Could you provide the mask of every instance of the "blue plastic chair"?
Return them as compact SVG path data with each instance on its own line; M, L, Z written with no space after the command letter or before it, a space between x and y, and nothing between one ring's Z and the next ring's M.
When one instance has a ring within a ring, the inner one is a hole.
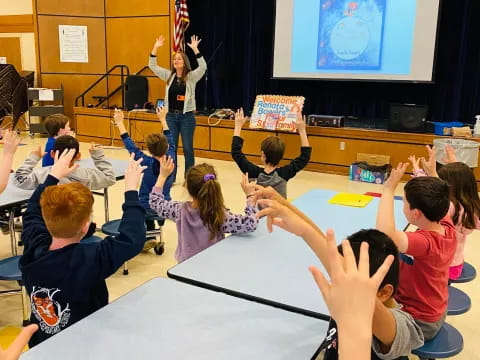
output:
M465 313L470 310L471 306L471 300L468 295L464 292L458 289L451 286L448 286L449 295L448 302L447 315L460 315Z
M111 236L119 236L119 227L121 222L120 218L116 220L113 220L106 223L102 226L101 231L105 234ZM155 253L158 255L162 255L164 252L164 243L162 240L162 227L155 230L147 231L147 236L159 235L160 239L156 246L154 248ZM128 275L128 263L125 261L124 266L123 275ZM151 219L161 221L164 219L158 218Z
M16 281L20 285L20 289L14 290L0 291L0 295L7 295L20 294L22 301L23 322L23 326L26 326L29 322L29 312L27 307L28 303L26 290L22 282L22 276L21 272L19 268L19 262L20 256L14 256L0 260L0 280L12 281Z
M428 341L421 347L412 351L412 353L416 355L421 359L440 359L449 358L458 354L463 350L463 338L459 331L452 326L446 323L444 323L438 334L432 339Z
M464 262L462 272L459 278L454 280L450 280L451 283L463 283L471 281L475 279L476 277L476 269L470 264L466 262Z

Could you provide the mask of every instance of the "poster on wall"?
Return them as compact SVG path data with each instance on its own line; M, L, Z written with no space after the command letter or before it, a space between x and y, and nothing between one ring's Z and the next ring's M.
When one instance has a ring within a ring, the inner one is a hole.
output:
M59 25L59 35L60 57L60 62L65 62L88 63L88 37L87 26Z
M301 113L304 103L305 98L300 96L263 95L257 95L250 121L250 128L260 128L268 130L275 130L295 132L296 131L295 122L297 118L297 113Z

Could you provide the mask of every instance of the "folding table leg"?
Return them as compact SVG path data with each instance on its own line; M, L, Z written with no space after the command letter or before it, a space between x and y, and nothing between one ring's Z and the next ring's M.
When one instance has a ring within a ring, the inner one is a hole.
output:
M106 224L109 220L109 203L108 192L108 188L105 188L104 191L104 200L105 218L105 222Z
M15 256L17 255L17 246L15 230L15 209L11 208L9 215L9 229L10 233L11 247L12 255Z

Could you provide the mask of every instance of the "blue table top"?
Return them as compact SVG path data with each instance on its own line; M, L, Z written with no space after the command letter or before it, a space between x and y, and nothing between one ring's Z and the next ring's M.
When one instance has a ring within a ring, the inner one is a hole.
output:
M106 160L111 163L115 174L116 180L119 180L124 178L125 173L128 166L128 160L108 159ZM94 168L94 164L92 159L90 158L79 160L80 166L87 168Z
M265 221L261 220L255 233L231 236L168 270L168 276L176 279L241 297L320 318L328 318L329 314L328 309L307 267L314 265L325 271L319 260L301 238L275 227L272 235L267 232ZM299 197L294 203L324 230L331 227L336 231L338 243L349 234L364 228L374 228L379 199L375 198L364 208L357 208L329 204L328 201L336 192L324 190L313 190ZM403 201L396 200L395 205L395 216L397 223L397 228L402 229L408 225L403 213Z
M0 194L0 208L4 207L15 206L15 205L27 202L33 193L33 190L24 190L17 187L13 184L13 174L11 174L9 181L6 188L3 193Z
M325 335L328 327L325 321L304 316L192 286L168 279L156 278L139 287L98 311L23 354L22 359L82 359L143 359L183 359L194 358L199 360L250 359L310 359L317 350Z
M12 174L6 189L0 196L0 207L9 207L13 206L27 202L33 193L33 190L24 190L17 187L13 184L13 174ZM112 164L115 174L116 180L120 180L124 178L125 172L129 162L125 160L109 159L107 160ZM91 158L79 160L80 165L83 167L95 167Z

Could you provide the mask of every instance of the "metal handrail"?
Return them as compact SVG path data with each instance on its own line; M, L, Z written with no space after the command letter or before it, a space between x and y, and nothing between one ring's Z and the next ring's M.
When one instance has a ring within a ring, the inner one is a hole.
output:
M130 72L128 66L126 65L115 65L110 69L96 81L80 95L76 97L75 102L75 106L78 106L78 101L81 97L82 102L82 106L85 106L85 95L91 90L99 83L113 72L115 69L120 68L121 72L121 86L115 90L115 93L121 87L122 89L122 99L123 105L125 101L124 82L124 76L129 76ZM124 69L126 72L126 74L124 74ZM106 97L109 98L109 96Z
M145 66L138 71L137 70L136 75L139 75L144 71L150 68L149 67L148 65L146 66Z
M106 101L107 101L113 96L120 90L125 87L123 83L120 85L106 96L102 98L102 100L98 102L95 106L95 107L99 107L101 105ZM135 75L139 75L144 71L148 69L149 69L149 65L145 66L135 73Z

